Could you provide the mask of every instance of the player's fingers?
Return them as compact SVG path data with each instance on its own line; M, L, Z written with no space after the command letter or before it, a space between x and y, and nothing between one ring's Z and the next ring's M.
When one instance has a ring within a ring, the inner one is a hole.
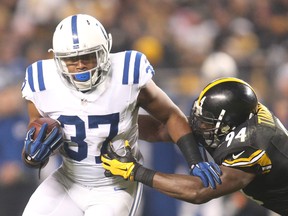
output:
M59 129L56 127L54 127L51 132L47 135L46 134L45 142L44 140L43 145L49 145L49 146L51 145L60 138L63 137L61 136L63 135L59 136Z
M47 127L48 129L48 124L46 123L44 123L41 127L38 135L36 139L37 141L41 141L46 137Z
M208 187L209 185L209 181L207 177L204 172L200 171L202 172L199 176L201 179L203 183L204 187Z
M51 142L53 140L55 139L53 138L57 138L59 133L58 134L59 130L59 129L55 127L55 128L52 129L50 133L46 135L46 137L45 141L48 140Z
M209 177L216 180L218 183L221 183L221 180L218 173L215 170L209 163L207 169L206 167L207 171L207 173L206 171L208 177L209 179ZM210 182L210 179L209 180Z
M109 164L111 162L111 158L106 154L105 155L101 155L102 164L103 163Z
M219 176L223 175L222 174L222 171L219 166L215 163L214 162L210 162L210 164L215 171L216 171Z
M217 178L214 178L212 173L212 176L210 173L212 172L208 172L207 174L206 172L206 176L208 179L208 181L211 187L211 188L215 189L216 187L215 179L218 183L218 181Z
M60 129L55 126L50 132L51 133L49 133L45 136L47 137L51 136L52 137L56 137L57 135L58 133L59 135Z
M209 186L209 182L205 172L200 169L204 169L200 167L199 164L195 164L197 165L194 165L191 171L191 174L194 176L196 176L200 178L204 186L204 187L208 187Z
M53 152L54 151L57 149L63 144L62 139L62 135L61 134L57 134L59 135L55 138L53 143L51 144L50 148Z
M200 170L203 175L206 179L206 181L202 181L208 184L207 186L209 186L209 184L211 188L215 189L216 187L216 183L215 181L219 182L220 179L216 172L215 172L208 162L201 162L203 163L199 163Z
M201 167L205 173L208 179L210 185L214 190L216 187L216 182L220 184L222 183L220 178L218 174L211 165L212 162L206 162L202 164L201 163Z
M102 167L106 170L109 170L110 172L110 165L105 163L102 163Z
M26 137L26 140L29 140L27 139L31 140L35 131L36 131L36 129L34 126L32 127L28 130Z

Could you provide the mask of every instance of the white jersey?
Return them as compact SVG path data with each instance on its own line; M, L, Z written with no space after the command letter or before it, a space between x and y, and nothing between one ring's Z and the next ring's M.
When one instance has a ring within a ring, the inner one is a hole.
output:
M90 92L84 93L73 90L67 87L58 73L53 59L39 61L34 63L27 68L25 81L22 88L22 93L24 98L33 102L41 115L45 117L56 119L60 122L63 128L64 138L65 142L60 151L63 158L63 166L64 174L74 181L86 186L99 186L113 184L122 178L106 178L101 163L100 155L105 153L107 144L112 142L115 150L119 154L123 153L123 144L124 140L128 140L134 153L139 159L140 155L137 142L138 138L138 128L137 121L138 115L137 98L141 88L154 76L154 71L144 54L136 51L126 51L113 54L110 54L111 66L111 70L108 74L106 80L94 90Z

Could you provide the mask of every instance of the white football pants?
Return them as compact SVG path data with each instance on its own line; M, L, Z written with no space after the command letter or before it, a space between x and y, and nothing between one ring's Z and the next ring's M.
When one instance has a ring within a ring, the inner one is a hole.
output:
M74 183L57 170L43 181L32 195L24 211L23 216L64 216L62 215L76 216L131 216L135 215L141 199L143 186L139 183L132 183L128 181L123 181L118 189L115 186L87 187Z

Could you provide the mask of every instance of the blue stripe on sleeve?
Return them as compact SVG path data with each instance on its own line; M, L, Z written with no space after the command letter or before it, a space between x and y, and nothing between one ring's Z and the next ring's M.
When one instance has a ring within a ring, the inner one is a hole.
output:
M131 52L133 51L126 51L125 56L124 64L123 75L122 84L128 84L129 71L129 67L131 58Z
M38 80L39 86L39 90L41 91L46 89L43 76L43 66L42 61L38 61L37 64Z
M134 66L134 78L133 82L134 84L138 84L139 83L139 79L140 63L142 55L142 53L137 52Z
M75 44L75 45L79 44L78 32L77 25L77 15L73 15L75 16L72 16L71 24L72 32L73 44Z
M34 91L35 93L34 83L33 78L33 74L32 65L30 65L27 70L28 78L28 82L30 87L33 93Z

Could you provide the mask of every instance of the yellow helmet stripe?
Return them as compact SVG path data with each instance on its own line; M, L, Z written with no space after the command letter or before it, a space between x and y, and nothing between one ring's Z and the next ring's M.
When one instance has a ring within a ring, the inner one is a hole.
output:
M226 78L222 78L215 80L206 86L202 91L199 96L197 103L200 104L200 102L203 97L208 90L217 85L221 83L228 82L238 82L246 85L250 87L254 93L255 93L254 89L246 82L240 79L232 77L224 77Z

